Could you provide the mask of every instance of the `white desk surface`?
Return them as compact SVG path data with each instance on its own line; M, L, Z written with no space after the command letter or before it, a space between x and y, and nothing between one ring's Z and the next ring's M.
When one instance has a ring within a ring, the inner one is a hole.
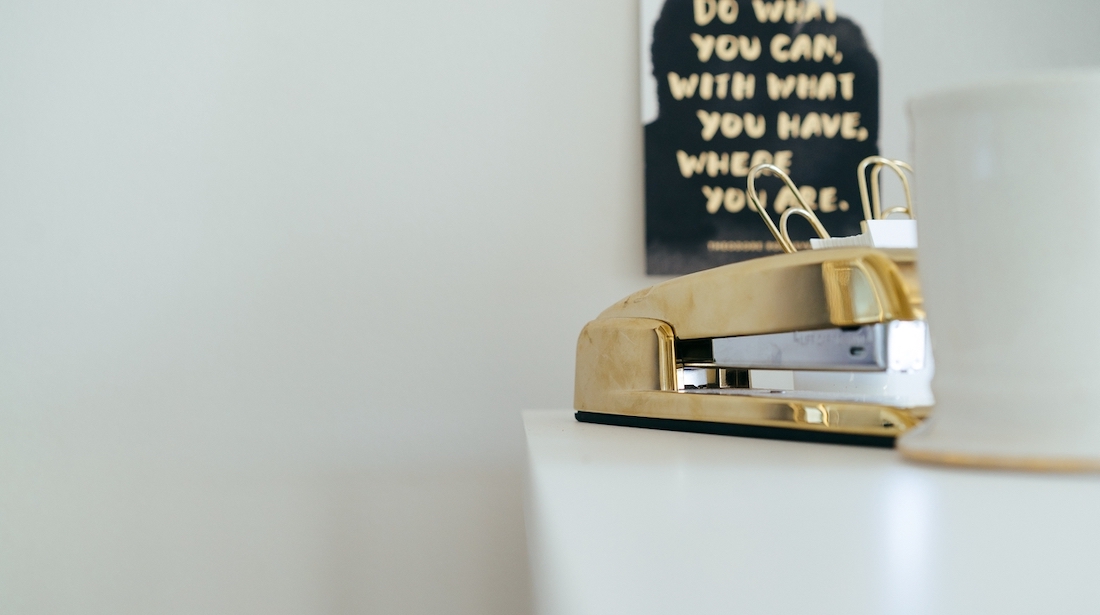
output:
M1100 476L981 471L915 465L901 461L896 451L670 432L577 423L571 411L529 411L524 414L529 454L528 533L538 609L542 615L801 613L853 615L863 613L1100 613Z

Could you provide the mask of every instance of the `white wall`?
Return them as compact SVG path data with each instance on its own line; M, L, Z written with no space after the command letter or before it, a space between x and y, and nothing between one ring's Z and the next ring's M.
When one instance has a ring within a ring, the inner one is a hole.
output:
M1050 0L1039 2L1023 0L886 0L884 62L882 85L882 150L885 155L910 159L906 101L917 95L979 81L1002 79L1043 70L1100 65L1100 46L1096 39L1100 26L1100 4L1091 0Z
M30 613L521 613L529 608L522 508L523 443L519 409L570 406L574 341L586 319L644 284L634 2L260 2L220 1L0 3L0 589L0 611Z
M574 340L582 324L616 299L655 280L644 277L636 0L608 2L333 2L121 2L0 3L0 611L27 613L523 613L529 604L522 513L523 445L519 409L570 406ZM887 3L884 13L884 146L904 150L903 98L926 88L999 71L1097 61L1090 37L1100 13L1088 3L1008 4L984 0L943 18L954 2ZM1038 56L1017 50L1026 40L1040 41ZM1076 7L1075 19L1052 17L1060 6Z

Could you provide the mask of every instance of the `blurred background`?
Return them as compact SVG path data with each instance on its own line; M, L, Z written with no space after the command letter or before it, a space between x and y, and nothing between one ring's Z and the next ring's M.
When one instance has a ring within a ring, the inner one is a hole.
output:
M618 298L660 280L644 276L638 0L529 2L495 0L394 2L287 1L0 2L0 613L528 613L530 597L523 516L524 444L521 408L571 408L574 343L581 326ZM1100 4L1083 1L837 0L839 13L857 13L881 62L884 155L909 157L904 101L915 94L970 81L1041 69L1100 64Z

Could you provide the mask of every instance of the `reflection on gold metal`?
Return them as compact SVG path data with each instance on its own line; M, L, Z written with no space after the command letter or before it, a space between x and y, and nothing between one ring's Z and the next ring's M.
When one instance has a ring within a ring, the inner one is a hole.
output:
M623 391L605 396L589 404L576 404L577 409L591 412L653 418L747 425L859 435L895 437L916 426L927 416L927 408L899 409L880 405L851 403L824 403L812 400L779 400L746 396L742 396L656 391L651 392Z
M878 251L887 255L896 266L905 283L906 292L908 303L919 319L924 319L925 315L922 308L923 302L916 262L916 251L905 249L883 249Z
M672 391L677 389L677 368L675 360L675 339L673 329L666 324L662 323L652 328L658 339L658 356L659 382L661 390Z
M914 320L919 318L910 295L909 286L904 279L897 265L886 256L877 254L873 257L845 260L833 260L821 263L826 299L832 321L838 326L850 326L856 324L866 324L891 320Z
M858 166L857 173L862 204L866 221L884 219L892 213L902 213L915 220L915 216L909 183L906 172L913 173L912 167L903 161L890 159L880 156L871 156L864 159ZM884 212L881 208L881 198L879 177L883 166L893 169L899 177L902 183L906 201L906 207L893 207ZM867 182L867 167L871 165L871 191L869 197Z
M788 175L775 165L769 164L761 164L752 168L749 172L747 180L747 195L752 205L761 216L775 239L783 248L785 252L792 253L796 251L787 229L788 220L791 215L799 215L807 219L820 238L829 238L830 236L818 218L804 199L800 191ZM777 228L759 199L755 186L755 178L765 171L781 179L796 198L798 205L788 209L781 215L779 228Z
M600 314L599 319L620 318L651 318L667 323L679 339L690 339L830 328L865 324L865 312L857 309L858 300L844 295L854 289L832 272L846 266L866 272L867 282L883 302L883 319L918 319L919 289L902 274L899 262L915 263L915 253L910 250L878 250L867 248L838 248L827 250L810 250L749 260L675 278L635 293L616 303Z
M915 260L911 251L883 251L866 248L839 248L778 255L727 265L670 280L634 294L610 307L584 327L578 339L574 404L577 410L632 416L727 423L894 437L921 422L928 408L902 408L876 404L754 395L751 389L732 390L726 371L711 364L705 378L714 390L686 391L677 383L678 373L696 365L677 356L676 339L685 340L845 327L892 320L916 320L921 318L919 289L903 273L899 264Z

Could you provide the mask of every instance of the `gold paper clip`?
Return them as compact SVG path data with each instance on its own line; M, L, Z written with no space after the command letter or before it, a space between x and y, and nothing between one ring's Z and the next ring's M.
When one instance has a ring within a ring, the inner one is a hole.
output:
M914 169L908 164L900 160L893 160L880 156L875 155L866 158L860 163L857 171L862 204L866 220L882 220L894 213L903 213L911 219L915 219L915 215L908 178L904 172L912 174ZM900 178L905 195L906 207L892 207L883 212L881 208L881 200L879 176L883 166L891 168ZM871 166L871 183L870 198L868 197L867 174L867 166Z
M786 253L793 253L797 251L787 229L790 216L799 215L807 219L820 238L827 239L831 237L818 218L805 201L801 193L789 176L776 166L771 164L760 164L750 170L747 179L747 187L748 197L752 205L761 216L769 230ZM792 192L799 204L793 205L781 214L779 228L774 224L766 210L761 204L755 186L755 178L765 171L781 179Z

